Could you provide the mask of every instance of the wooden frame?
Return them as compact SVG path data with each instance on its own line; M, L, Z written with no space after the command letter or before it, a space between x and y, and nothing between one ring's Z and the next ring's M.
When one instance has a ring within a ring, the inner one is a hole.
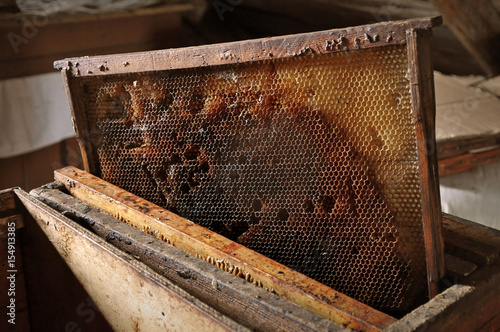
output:
M75 123L75 128L82 152L85 170L97 174L97 156L92 143L95 138L90 131L85 114L84 98L79 79L93 77L99 79L109 75L128 74L223 65L272 59L280 59L311 55L353 51L395 45L406 45L408 58L409 82L411 89L411 106L415 122L418 147L418 162L420 174L420 183L422 191L420 201L422 208L427 267L429 297L434 297L438 292L439 280L444 276L444 264L443 245L441 235L439 193L437 182L437 165L434 144L434 107L432 69L429 46L432 27L440 23L440 17L406 21L383 23L360 27L325 31L313 33L187 48L117 55L67 59L55 63L55 67L62 71ZM82 177L82 173L72 170L64 170L57 173L58 180L73 180L70 173ZM198 241L196 238L177 242L183 245L191 241ZM114 214L117 206L110 207L110 213ZM345 322L342 314L335 319ZM322 315L330 316L335 314L326 314L330 309L325 310ZM89 194L90 190L87 194L96 198L99 194ZM129 222L135 218L123 217ZM306 301L306 308L312 308ZM200 234L206 231L199 230Z

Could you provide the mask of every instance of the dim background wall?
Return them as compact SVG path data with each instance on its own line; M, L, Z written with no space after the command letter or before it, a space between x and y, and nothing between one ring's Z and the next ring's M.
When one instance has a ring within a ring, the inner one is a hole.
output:
M53 170L69 165L73 165L81 168L82 166L78 145L75 138L70 138L44 148L28 153L13 157L0 159L0 188L20 187L26 190L29 190L53 181Z

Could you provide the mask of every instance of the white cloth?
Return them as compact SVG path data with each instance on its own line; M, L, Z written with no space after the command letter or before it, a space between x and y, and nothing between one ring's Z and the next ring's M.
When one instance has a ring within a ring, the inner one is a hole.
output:
M436 137L438 141L455 140L496 134L500 132L500 100L494 91L500 92L500 82L499 78L489 79L478 76L465 77L447 76L435 71L436 117ZM469 171L446 176L440 179L441 202L443 211L491 227L500 229L500 162L493 163L479 166Z
M23 154L54 144L74 135L68 102L60 72L11 79L0 81L0 158L5 158Z
M500 161L479 166L466 172L450 175L440 179L440 187L442 207L443 211L493 228L500 229Z

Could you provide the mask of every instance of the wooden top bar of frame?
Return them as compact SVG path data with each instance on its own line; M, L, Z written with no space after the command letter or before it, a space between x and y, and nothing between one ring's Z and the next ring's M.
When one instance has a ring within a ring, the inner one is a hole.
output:
M406 44L406 30L429 30L433 27L442 24L441 16L414 20L408 20L393 22L387 22L350 28L329 30L296 35L273 37L235 42L145 52L129 53L110 56L98 56L79 58L71 58L54 62L55 69L68 71L70 75L76 77L145 72L221 65L299 56L310 54L322 54L394 45Z

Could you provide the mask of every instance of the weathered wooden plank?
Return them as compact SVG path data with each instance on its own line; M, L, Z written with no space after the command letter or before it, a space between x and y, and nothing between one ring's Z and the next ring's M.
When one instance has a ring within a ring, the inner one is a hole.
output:
M409 67L409 77L411 90L412 106L413 115L416 121L416 125L420 179L422 191L421 203L422 207L424 237L427 263L427 273L429 289L429 297L431 298L437 295L439 291L439 280L445 275L444 253L441 229L441 212L436 150L435 149L435 110L433 72L430 53L430 40L433 33L429 30L408 30L407 35L407 44Z
M443 233L445 244L445 248L447 253L457 256L465 260L473 262L480 265L488 265L493 263L499 255L500 249L462 235L444 229Z
M475 167L482 165L491 163L500 160L500 149L493 149L485 151L473 153L468 153L457 156L439 160L438 163L439 169L439 173L440 177L442 177L458 173L467 171Z
M485 148L499 146L500 144L500 133L491 135L476 137L438 141L437 144L437 152L439 160L468 153L472 150L483 149Z
M12 297L16 302L26 299L26 292L24 286L23 264L20 239L20 235L17 231L14 237L0 237L0 307L7 306ZM14 275L14 287L11 287L11 280L6 277ZM23 309L21 308L16 305L16 309Z
M11 212L9 211L15 210L19 207L17 203L17 199L15 194L14 193L13 189L7 189L3 190L0 190L0 216L5 215L5 214Z
M236 42L140 53L82 58L74 58L57 61L53 64L58 70L67 69L72 76L98 76L122 73L141 72L221 65L278 58L285 58L311 54L318 54L402 44L406 44L406 31L413 28L418 29L429 29L441 23L440 17L393 22L386 22L353 28L329 30L306 34L267 38Z
M477 269L477 265L470 262L462 259L453 255L445 254L445 258L446 270L448 276L454 277L461 278L465 277L469 275Z
M119 250L85 229L20 190L16 190L16 193L30 214L41 228L78 279L86 289L99 309L110 323L114 330L123 331L152 331L159 330L182 331L247 331L246 329L190 295L132 257Z
M11 216L0 218L0 235L3 235L8 233L8 229L13 222L15 229L19 229L23 227L24 227L24 219L22 215L20 214L16 214Z
M30 331L30 325L28 311L28 305L23 264L21 235L19 229L24 227L24 217L21 213L17 198L13 189L0 191L0 207L6 208L6 217L0 218L0 313L3 317L0 321L0 330L5 331Z
M416 331L429 331L429 323L433 323L440 318L443 312L452 311L451 309L458 302L470 295L474 289L473 287L461 285L455 285L441 293L425 304L416 309L385 330L385 332Z
M449 288L425 304L419 307L399 320L385 331L387 332L406 331L424 331L428 332L437 331L494 331L498 328L497 324L494 329L487 329L489 323L498 319L498 308L500 304L500 289L498 285L500 282L500 266L497 264L484 267L476 271L460 283Z
M55 170L55 179L64 184L73 196L104 211L177 247L188 253L204 259L252 282L274 291L279 295L297 304L337 323L353 329L378 330L387 326L395 319L380 312L270 259L173 213L125 191L90 174L73 167Z
M443 213L443 228L449 233L458 235L469 239L472 241L486 245L500 252L500 231L496 229L492 228L455 216L449 214Z
M294 331L339 331L345 329L325 319L287 301L280 299L275 295L242 280L184 252L109 215L102 212L59 190L43 187L31 191L30 194L56 210L76 221L118 248L132 255L188 292L247 327L260 331L275 331L279 330ZM213 287L215 281L218 287Z
M23 264L30 311L29 316L30 324L38 330L43 331L112 331L111 327L82 285L60 255L53 244L23 206L26 219L26 225L21 232Z

